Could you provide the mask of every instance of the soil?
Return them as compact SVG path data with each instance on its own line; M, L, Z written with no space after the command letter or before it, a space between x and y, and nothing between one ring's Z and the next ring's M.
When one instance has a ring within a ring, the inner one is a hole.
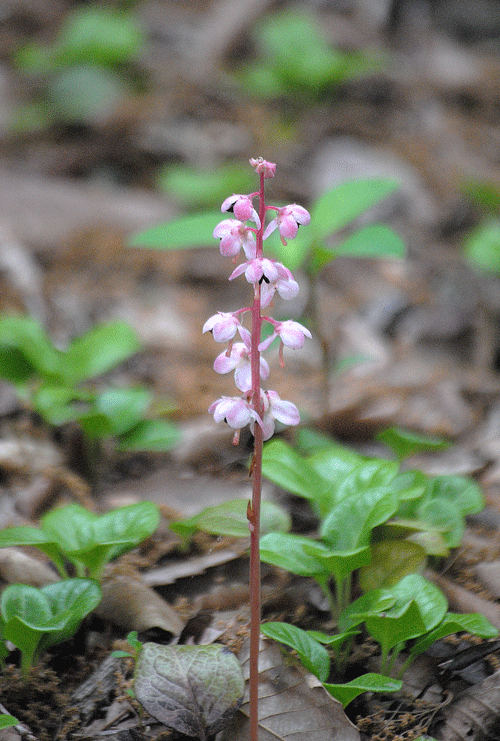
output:
M126 319L139 334L144 350L98 383L145 384L175 405L171 416L182 430L182 443L169 453L124 454L106 443L92 472L86 464L80 430L71 425L55 430L24 408L8 383L0 383L0 525L32 523L54 505L77 501L97 512L141 500L156 501L162 512L161 526L151 539L119 561L111 578L124 579L117 602L147 587L155 595L147 613L117 619L114 606L87 619L74 639L47 652L24 682L13 651L0 678L0 710L16 716L22 725L0 732L1 741L68 741L109 737L121 741L170 738L176 735L147 715L130 694L133 661L109 656L135 628L143 641L224 642L238 653L248 635L248 543L198 533L185 551L167 525L195 514L203 507L247 496L251 438L244 433L236 447L226 426L212 423L207 407L228 390L228 378L211 371L218 348L200 329L209 315L247 305L246 284L227 281L228 266L216 248L170 252L130 249L129 235L186 211L176 192L162 193L157 184L160 168L180 163L206 169L262 154L279 165L270 191L276 201L310 204L319 194L347 177L396 177L402 186L357 225L384 222L400 234L408 247L405 260L338 259L323 270L314 289L304 271L296 271L302 294L291 302L274 301L273 315L300 320L317 303L314 338L304 351L289 352L283 370L274 356L270 374L281 397L298 404L304 424L369 455L387 455L375 434L392 424L451 440L449 451L416 455L406 464L430 474L455 473L474 477L484 491L486 510L469 519L461 546L425 574L442 588L453 611L480 612L500 629L500 341L500 278L471 267L463 250L471 230L492 216L486 204L471 196L473 184L482 184L498 202L500 175L498 149L500 57L496 2L484 0L484 13L453 12L447 2L397 2L375 5L362 0L300 4L319 21L329 41L345 50L371 49L385 60L375 70L319 95L292 94L269 101L244 93L231 75L237 66L259 55L251 31L289 3L217 0L210 3L137 0L131 10L147 31L142 53L114 71L130 83L117 105L68 123L50 97L50 76L24 73L13 63L16 50L32 39L49 44L78 2L42 0L34 7L12 0L0 17L2 109L0 113L0 312L28 312L42 322L60 347L101 320ZM442 640L407 673L403 691L395 695L363 695L346 708L363 741L410 741L428 733L440 741L500 739L499 645L463 636ZM267 566L262 569L263 617L321 631L333 628L314 584ZM315 519L303 502L265 483L265 495L287 507L297 532L314 532ZM13 127L18 106L41 99L52 117L48 126ZM347 676L377 669L377 648L360 637ZM446 663L462 650L469 650L464 666ZM294 431L279 432L293 443ZM10 581L0 563L1 581Z

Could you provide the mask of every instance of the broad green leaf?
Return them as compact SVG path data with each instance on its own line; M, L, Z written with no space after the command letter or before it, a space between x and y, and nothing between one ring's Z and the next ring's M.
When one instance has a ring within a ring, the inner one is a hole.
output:
M160 514L157 506L149 502L141 502L120 508L98 516L75 504L53 510L41 518L42 531L47 537L57 542L61 549L71 561L83 563L92 576L98 576L103 566L109 561L126 552L151 535L158 526Z
M444 438L423 434L397 427L390 427L377 434L376 438L392 449L399 459L402 459L424 451L436 451L448 449L452 444Z
M143 231L133 236L129 241L129 247L143 247L168 250L204 247L216 247L217 243L213 236L213 231L219 222L229 217L219 211L210 211L182 217Z
M333 550L321 543L310 540L309 544L304 544L303 549L306 554L313 557L319 562L323 564L324 571L329 573L334 576L337 582L342 582L355 570L370 563L372 556L370 546L365 546L351 550L339 551Z
M371 549L372 557L370 564L362 567L359 574L359 583L364 593L374 589L393 586L405 576L418 571L425 565L426 557L425 549L415 543L405 540L387 540L372 545Z
M342 634L350 631L365 621L367 617L384 613L394 605L396 601L396 597L391 594L388 590L373 590L363 595L349 605L340 616L338 623L338 629Z
M134 692L136 698L150 714L166 726L189 736L204 740L212 738L226 726L242 702L245 684L240 665L234 654L226 647L219 644L190 646L186 645L167 646L145 642L137 660L134 679Z
M464 520L457 507L454 507L452 503L444 499L431 499L423 502L417 509L417 516L425 522L429 522L434 526L441 529L444 540L449 548L457 547L460 543L464 534L465 526Z
M266 249L269 245L269 250L275 258L276 258L289 269L293 271L301 267L312 250L314 243L314 232L310 230L311 224L301 227L297 235L294 239L289 240L285 246L276 236L273 240L266 241Z
M308 227L313 229L315 233L321 239L347 225L364 212L399 188L399 183L393 180L381 178L362 179L346 181L328 191L319 197L311 209L311 223Z
M173 423L167 420L161 419L148 419L141 421L131 429L120 435L118 439L118 447L120 450L151 451L167 451L172 449L180 442L181 436L179 428Z
M261 624L261 632L269 638L284 644L290 647L296 651L301 661L308 670L316 676L323 682L328 678L330 667L330 659L327 650L317 641L305 631L298 627L287 623L279 622L269 622Z
M446 500L453 504L458 509L462 516L478 513L484 509L485 502L480 488L472 479L456 475L442 475L434 478L429 488L430 495L433 499Z
M478 613L464 614L447 613L440 624L429 633L418 640L412 648L410 652L414 657L424 652L439 639L455 633L464 632L479 636L484 639L494 638L498 636L499 632L497 628L490 623L484 616Z
M357 495L361 492L383 486L391 485L398 473L398 464L394 462L381 459L371 459L367 460L363 460L360 464L344 477L337 489L336 497L336 501L339 502L344 498L353 495Z
M191 518L177 522L171 523L170 528L182 537L189 538L199 529L213 534L237 537L249 537L249 525L247 517L248 499L237 499L214 506L206 508ZM275 503L263 501L261 505L261 517L260 524L262 536L271 532L287 532L291 526L290 515Z
M287 491L309 500L320 516L324 516L329 511L331 499L328 482L311 467L306 458L300 455L282 440L276 439L264 445L262 468L263 475L270 480Z
M67 575L65 570L63 553L57 541L52 539L37 528L26 526L20 526L7 528L0 530L0 548L19 546L33 546L37 548L47 555L54 563L57 567L60 574L64 577Z
M332 248L332 252L337 256L358 257L380 259L397 259L404 258L406 251L405 245L401 238L390 228L381 224L374 224L362 228L356 231L339 244Z
M98 583L85 579L66 579L38 589L24 584L9 585L2 593L0 601L0 621L2 635L19 648L22 654L21 668L25 674L42 651L72 637L85 616L98 605L101 599L101 592Z
M332 444L327 448L317 451L307 458L308 466L321 476L329 485L329 490L333 493L350 473L363 463L363 458L351 450L342 446ZM333 495L330 504L336 499Z
M393 519L379 526L372 531L372 543L379 543L384 541L405 540L416 544L423 548L426 555L440 555L444 556L448 554L449 548L443 536L444 526L435 526L422 520L393 518Z
M140 344L136 333L126 322L117 321L96 326L85 334L73 340L66 352L66 363L68 370L68 380L74 384L104 374L120 363L126 360L140 350Z
M413 470L406 470L398 473L395 478L391 481L391 485L397 493L400 502L403 502L415 500L423 496L428 485L428 479L422 472Z
M55 348L47 334L38 322L30 317L3 315L0 319L0 347L14 348L21 352L29 363L43 376L47 379L63 380L65 373L65 361L64 354Z
M269 533L261 538L260 545L260 554L262 561L267 562L301 576L321 577L328 578L329 573L326 571L322 562L305 551L312 541L307 537L286 533Z
M9 382L15 384L21 384L25 382L35 374L36 370L35 366L30 362L21 350L15 347L0 344L0 377Z
M113 388L98 394L95 400L95 408L97 412L103 414L109 421L113 435L121 435L135 426L138 422L142 420L150 406L153 398L152 392L144 388Z
M348 640L352 638L356 635L359 635L360 631L353 630L331 635L325 633L321 631L309 630L306 631L309 636L318 642L327 645L337 653L343 644Z
M398 583L387 590L392 596L396 597L397 602L393 610L397 610L399 605L407 603L411 599L415 601L418 606L420 615L424 623L426 631L432 630L441 622L445 615L447 610L447 601L440 589L419 574L410 574L401 579Z
M298 451L302 454L311 454L316 453L322 450L326 450L332 446L332 438L329 436L307 427L298 430L296 436L296 446ZM333 445L334 449L337 447L334 443Z
M34 409L49 423L58 426L77 419L88 412L92 394L87 391L76 389L72 386L60 385L42 384L33 393L31 397Z
M416 638L427 632L416 601L412 599L401 605L395 605L382 615L374 615L366 618L365 622L366 628L371 637L380 644L382 651L382 657L386 657L392 648L411 639Z
M0 714L0 730L4 729L18 725L21 722L13 716L8 714Z
M395 512L398 506L397 497L388 486L378 486L380 487L366 490L361 490L357 493L345 497L332 507L328 515L321 525L320 532L322 539L333 549L340 551L352 550L369 545L373 528L389 519Z
M476 267L481 270L499 275L500 273L500 221L496 218L490 218L480 225L469 234L465 241L464 248L466 258Z
M344 684L334 684L324 683L325 689L345 707L357 697L364 692L368 691L373 692L394 692L399 691L402 687L402 681L389 678L379 674L373 673L368 673Z
M250 168L245 168L239 163L226 163L218 167L211 166L207 167L191 166L185 164L167 165L161 169L157 177L157 182L160 189L166 193L178 203L193 211L204 208L217 207L230 193L248 193L255 188L255 175ZM225 216L223 214L219 219L232 217L230 213Z

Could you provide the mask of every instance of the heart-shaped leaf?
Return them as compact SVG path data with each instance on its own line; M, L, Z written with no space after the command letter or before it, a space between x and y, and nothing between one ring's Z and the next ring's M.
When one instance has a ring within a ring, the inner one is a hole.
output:
M327 650L316 640L305 631L298 627L287 623L279 622L270 622L261 624L261 632L269 638L284 644L294 649L306 668L323 682L328 678L330 666L330 659Z
M168 727L190 736L206 741L222 730L228 723L241 704L244 692L244 680L239 662L230 650L220 644L187 646L165 646L153 643L145 643L139 655L135 671L134 688L136 698L152 716Z
M332 684L324 683L324 687L345 707L360 694L367 691L376 692L395 692L401 689L403 683L399 680L392 679L382 675L374 673L368 673L344 684Z

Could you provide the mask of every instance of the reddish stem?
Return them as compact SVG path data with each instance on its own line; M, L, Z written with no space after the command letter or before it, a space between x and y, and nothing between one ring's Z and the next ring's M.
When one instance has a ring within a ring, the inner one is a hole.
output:
M248 516L250 532L250 600L251 609L250 630L250 668L249 687L250 741L258 741L259 730L258 717L259 651L261 613L260 540L260 515L262 471L263 431L259 425L255 423L254 432L254 451L251 469L252 479L252 501L248 508ZM262 420L263 414L260 385L260 353L258 349L261 339L262 318L260 297L261 291L261 284L255 284L252 308L252 325L251 362L252 384L252 406ZM256 231L256 257L261 258L263 254L263 236L265 212L264 174L260 174L259 207L260 228Z

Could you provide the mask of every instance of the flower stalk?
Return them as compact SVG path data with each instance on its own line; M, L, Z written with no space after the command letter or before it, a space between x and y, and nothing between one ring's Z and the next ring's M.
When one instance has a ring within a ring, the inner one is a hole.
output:
M221 397L208 408L217 423L224 420L234 430L233 443L238 444L241 429L248 424L254 437L254 448L250 472L252 479L252 498L247 508L250 536L250 596L251 608L250 631L250 741L258 741L258 666L261 610L260 567L259 548L263 442L274 435L275 421L296 426L300 421L299 409L291 402L282 400L275 390L264 390L261 383L269 377L269 366L261 353L268 349L276 337L280 339L279 364L284 367L283 351L285 346L294 349L302 347L306 337L311 337L309 330L297 322L289 320L280 322L262 313L262 309L271 306L276 290L283 299L292 299L297 295L299 287L290 271L277 261L264 257L263 250L264 241L277 229L284 245L297 234L299 225L310 223L310 214L303 208L295 204L283 207L267 206L265 200L265 180L275 175L276 165L261 158L250 159L250 164L259 176L259 190L248 195L234 194L223 201L221 212L233 212L235 219L225 219L214 228L213 236L220 239L220 253L237 261L242 248L247 259L234 269L228 280L244 274L246 279L254 288L252 305L230 313L219 312L204 323L203 332L210 331L217 342L228 342L228 348L217 357L213 369L220 374L234 371L234 382L242 395L234 397ZM262 323L270 324L273 332L262 342ZM251 315L250 331L240 322L246 313ZM275 212L274 218L265 226L267 211ZM258 198L258 211L253 206L253 198ZM234 342L237 334L242 342ZM254 226L248 226L247 221L253 222Z

